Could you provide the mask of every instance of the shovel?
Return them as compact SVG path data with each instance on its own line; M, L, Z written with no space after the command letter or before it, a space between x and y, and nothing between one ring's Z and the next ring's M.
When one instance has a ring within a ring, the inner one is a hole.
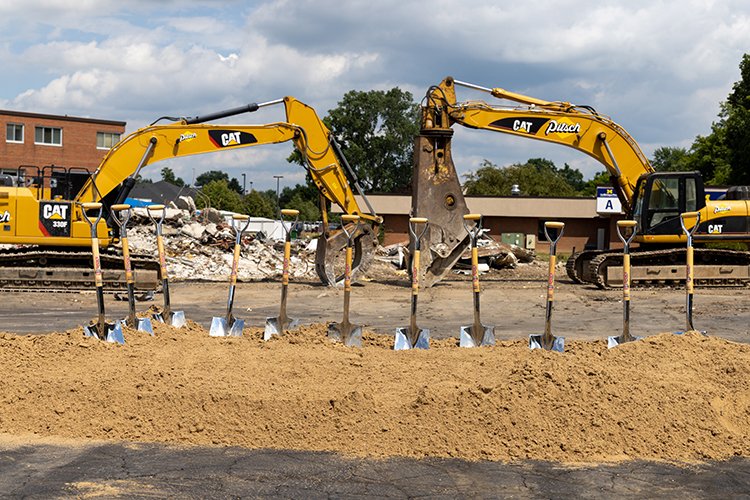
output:
M556 245L563 233L565 223L548 221L544 223L544 230L546 238L550 245L548 280L546 309L545 324L545 330L543 335L530 335L529 342L530 349L542 349L560 352L564 351L564 337L554 337L551 332L551 318L554 296L555 266L556 262ZM549 235L549 229L554 229L556 232L554 239Z
M162 312L153 314L152 318L156 321L169 324L174 327L179 328L186 324L186 319L183 311L172 311L170 303L169 283L166 262L166 257L163 240L162 231L162 227L166 213L165 206L161 204L147 206L147 212L149 217L155 225L155 228L162 281L164 301L164 306ZM160 218L155 219L152 212L161 212Z
M409 219L409 228L410 234L414 241L414 253L412 259L412 290L410 324L408 327L397 328L395 336L394 350L406 350L415 348L424 349L429 349L429 342L430 334L429 329L422 329L417 326L416 319L417 302L418 298L420 269L420 256L421 240L425 233L428 226L428 218L413 217ZM422 225L422 229L419 235L415 232L418 225Z
M623 250L623 332L621 336L608 336L608 348L612 348L627 342L641 339L641 337L635 337L631 336L629 327L630 319L630 261L629 246L635 236L637 222L634 220L621 220L617 222L617 228L618 236L624 245ZM625 237L623 231L629 230L629 236Z
M687 331L695 331L693 323L694 278L694 251L692 237L698 228L700 221L700 212L687 212L681 214L680 219L681 226L687 237L686 272L686 315ZM694 225L688 229L685 222L686 219L695 219ZM685 331L678 331L677 334L685 333ZM706 334L705 330L700 333Z
M249 225L250 221L248 215L235 214L232 216L233 222L238 221L238 225L235 227L236 237L234 248L233 259L230 275L230 285L227 306L226 318L213 317L209 333L213 337L224 337L228 336L241 337L244 326L244 320L235 318L232 313L241 247L241 238L243 233ZM245 225L240 228L241 221L245 221Z
M327 337L334 341L342 342L349 347L362 347L362 325L352 325L349 320L349 316L351 284L352 251L354 238L360 226L359 223L360 215L341 215L343 221L342 228L347 237L347 243L345 252L344 287L344 297L343 320L339 323L329 323ZM357 223L351 233L346 229L346 224L352 222Z
M124 344L125 342L120 322L112 323L107 322L105 318L105 312L102 271L99 250L99 245L97 233L97 227L102 217L102 203L95 202L81 204L82 213L84 218L89 225L91 229L92 250L98 311L98 318L97 322L92 322L87 326L83 327L85 336L107 341L113 343ZM98 210L98 215L94 222L89 218L86 212L88 210Z
M478 264L478 257L477 240L482 232L482 214L466 214L464 217L464 226L470 237L471 247L472 273L473 294L474 302L474 320L473 325L461 326L460 331L460 347L495 346L495 341L494 326L485 326L481 324L480 317L480 290ZM468 226L466 221L476 221L473 227Z
M154 336L151 320L148 318L140 318L136 317L134 287L134 280L130 257L126 226L131 215L130 209L130 205L124 204L112 205L111 210L122 214L122 221L117 214L113 214L112 218L119 227L120 231L120 238L122 246L125 273L126 277L127 291L127 297L129 308L129 312L128 317L119 321L123 326L127 326L147 333Z
M299 323L299 319L288 318L286 310L289 275L291 244L291 229L287 227L284 221L284 216L295 217L294 224L298 222L299 210L291 209L282 209L280 218L285 234L285 238L282 277L280 311L278 317L268 317L266 320L263 339L268 340L274 335L283 335L285 330L295 328Z

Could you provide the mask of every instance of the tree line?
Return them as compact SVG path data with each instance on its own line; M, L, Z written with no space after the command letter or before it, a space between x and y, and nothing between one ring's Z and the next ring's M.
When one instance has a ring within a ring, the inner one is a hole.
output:
M394 88L387 91L351 91L322 119L340 146L366 192L410 194L414 138L420 129L420 109L410 92ZM708 185L750 184L750 55L745 54L740 63L741 79L735 83L725 102L721 103L717 121L713 123L709 135L696 137L690 148L662 147L655 150L651 163L657 171L700 171ZM565 164L561 168L545 158L533 158L524 162L500 167L486 158L476 170L465 175L464 190L467 195L509 196L513 185L519 185L524 196L595 196L596 186L610 184L609 174L603 170L587 181L580 171ZM196 177L195 184L216 208L272 218L277 214L276 192L272 190L244 192L238 180L223 172L213 170ZM281 207L299 209L301 220L317 220L321 219L318 190L308 176L306 184L286 187L280 193L278 203ZM167 167L161 170L163 179L181 186L186 184ZM287 159L292 163L303 164L302 156L295 149Z

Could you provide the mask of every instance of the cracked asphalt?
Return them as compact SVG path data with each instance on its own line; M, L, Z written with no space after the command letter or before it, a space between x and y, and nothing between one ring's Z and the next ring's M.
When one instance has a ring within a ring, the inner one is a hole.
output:
M529 462L509 464L426 458L420 460L400 458L377 460L344 457L331 453L198 447L182 448L164 445L127 443L70 445L31 442L3 445L0 450L0 494L4 498L161 498L165 497L200 498L280 497L285 498L342 498L359 497L404 498L424 497L437 498L475 497L530 498L750 498L750 459L738 458L724 462L682 465L637 461L618 464L568 467L546 462Z

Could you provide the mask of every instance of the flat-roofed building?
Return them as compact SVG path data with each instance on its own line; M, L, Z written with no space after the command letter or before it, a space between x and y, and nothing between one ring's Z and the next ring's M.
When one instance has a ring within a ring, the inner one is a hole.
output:
M585 198L555 198L512 196L506 197L492 197L466 196L465 201L470 212L483 214L484 218L483 226L490 229L490 236L499 241L515 240L522 246L532 246L542 252L547 252L548 248L543 231L544 221L559 221L565 223L564 233L558 245L558 252L568 252L586 247L599 248L622 248L616 230L616 221L623 218L623 214L613 214L601 215L597 212L597 199L593 197ZM367 195L376 213L384 218L385 238L384 245L408 240L408 215L411 208L411 197L398 195ZM357 202L365 211L367 206L360 196L356 196ZM333 210L340 212L339 208L334 205Z
M0 110L0 129L3 136L0 140L0 170L4 173L12 173L22 166L27 165L41 167L52 165L67 167L74 167L92 171L96 169L109 149L120 140L125 131L126 122L109 120L4 110Z

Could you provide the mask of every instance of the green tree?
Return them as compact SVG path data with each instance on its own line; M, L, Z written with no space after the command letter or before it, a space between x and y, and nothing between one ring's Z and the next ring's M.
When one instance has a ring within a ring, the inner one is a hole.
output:
M253 190L244 197L243 202L244 207L243 212L253 217L259 217L274 218L278 215L276 213L275 200L269 197L263 193L255 190Z
M723 109L726 132L725 142L729 152L729 162L731 169L729 181L735 184L750 184L750 54L744 54L740 66L741 79L735 83Z
M592 197L596 196L596 191L598 186L612 186L611 176L605 169L595 174L593 178L585 182L583 188L579 190L579 196Z
M413 102L412 94L396 87L388 91L348 91L335 109L330 110L324 122L330 129L360 181L364 190L368 192L404 192L409 188L412 170L414 136L419 132L419 106Z
M195 181L196 186L201 187L213 181L222 180L226 181L228 187L237 193L242 195L242 186L236 178L229 178L229 176L226 172L215 170L210 170L199 175Z
M563 168L557 170L558 174L567 181L567 182L574 190L579 191L585 187L585 183L583 175L578 169L572 168L566 163Z
M289 201L283 205L286 208L296 209L300 211L299 220L304 221L315 221L320 220L321 214L317 204L309 200L304 198L297 192Z
M162 181L163 180L177 186L181 187L185 186L185 181L181 178L177 177L172 169L168 167L164 167L161 170Z
M245 212L245 205L239 193L229 187L228 182L222 178L218 180L212 180L206 183L201 189L202 193L207 196L210 200L212 207L220 210L224 210L241 213Z
M665 172L682 172L690 170L690 156L688 152L685 148L675 147L660 147L655 150L651 163L656 171Z
M481 167L474 173L470 173L465 176L464 188L467 195L481 195L510 196L512 185L518 184L523 195L532 196L553 196L568 197L576 195L576 191L557 170L551 161L544 159L531 159L523 164L515 164L505 167L499 167L487 160L483 161Z
M744 54L739 66L742 78L734 84L732 91L721 105L718 120L712 124L710 135L697 137L690 149L685 170L699 170L708 184L750 184L750 54Z

